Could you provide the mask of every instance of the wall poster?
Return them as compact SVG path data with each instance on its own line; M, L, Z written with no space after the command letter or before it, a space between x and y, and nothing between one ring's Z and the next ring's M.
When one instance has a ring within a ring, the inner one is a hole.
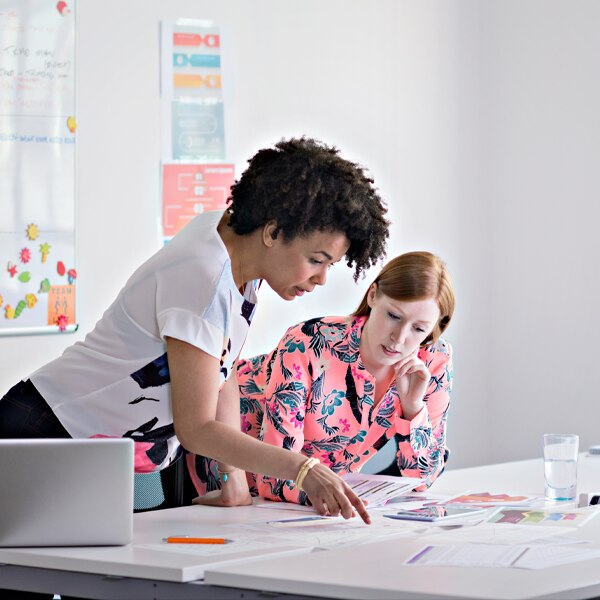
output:
M224 101L222 67L222 38L220 29L211 22L191 19L162 22L161 33L162 176L162 212L163 236L167 241L200 212L225 209L230 186L234 183L234 165L226 163Z
M76 331L75 198L75 0L0 0L0 335L64 332Z

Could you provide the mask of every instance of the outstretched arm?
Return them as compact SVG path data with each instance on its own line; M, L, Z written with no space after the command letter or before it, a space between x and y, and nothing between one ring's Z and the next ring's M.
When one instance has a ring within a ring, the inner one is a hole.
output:
M194 499L193 504L220 506L233 506L248 505L252 503L245 472L246 471L225 463L218 463L218 469L221 475L221 489L204 495ZM230 377L220 389L216 417L217 421L238 429L240 425L240 401L237 377L237 359L231 370Z
M217 421L217 413L219 401L219 363L217 359L192 345L177 339L167 337L167 351L171 383L172 407L175 432L180 442L188 451L213 458L222 463L234 466L244 470L268 475L281 479L294 480L306 459L299 454L265 444L242 433L239 428L239 418L237 426ZM363 503L341 479L325 466L319 464L309 471L304 482L304 487L317 511L321 514L328 512L334 515L341 514L347 519L357 512L366 523L370 520Z

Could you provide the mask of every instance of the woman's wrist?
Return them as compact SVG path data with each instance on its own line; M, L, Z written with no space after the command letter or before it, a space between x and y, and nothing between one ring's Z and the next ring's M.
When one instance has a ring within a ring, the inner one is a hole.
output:
M422 399L418 401L409 403L401 402L402 412L402 418L410 421L419 414L425 405Z
M295 479L295 483L296 487L299 491L304 491L302 486L307 475L312 468L320 463L319 459L315 458L307 458L301 466Z
M221 463L217 463L217 470L219 479L223 484L227 482L233 473L240 470L239 468L228 465Z
M299 453L291 451L287 451L288 457L285 468L286 475L283 479L295 481L298 474L302 466L306 461L307 457Z

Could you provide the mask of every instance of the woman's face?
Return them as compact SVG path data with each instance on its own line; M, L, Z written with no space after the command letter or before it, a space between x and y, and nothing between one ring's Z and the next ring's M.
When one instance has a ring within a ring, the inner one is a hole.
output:
M339 261L348 251L350 244L345 234L341 232L322 232L318 231L303 237L297 237L289 242L285 242L281 234L274 239L270 238L266 241L267 249L265 256L264 278L272 289L285 300L291 300L313 290L316 285L325 285L328 267Z
M431 332L441 316L437 302L434 298L412 301L403 301L395 300L383 294L377 294L377 288L374 283L369 290L367 298L371 310L370 315L364 327L361 342L361 352L367 361L381 367L393 365L403 358L415 352Z

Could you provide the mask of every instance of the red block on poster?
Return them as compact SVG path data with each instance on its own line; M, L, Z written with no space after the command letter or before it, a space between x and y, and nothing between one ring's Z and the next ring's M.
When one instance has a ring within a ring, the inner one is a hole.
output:
M168 164L163 166L162 206L163 236L172 237L194 217L204 212L215 210L225 210L230 188L234 182L234 164Z
M218 48L220 45L220 37L218 34L208 33L204 35L194 33L176 32L173 35L173 46L205 46L211 48Z

